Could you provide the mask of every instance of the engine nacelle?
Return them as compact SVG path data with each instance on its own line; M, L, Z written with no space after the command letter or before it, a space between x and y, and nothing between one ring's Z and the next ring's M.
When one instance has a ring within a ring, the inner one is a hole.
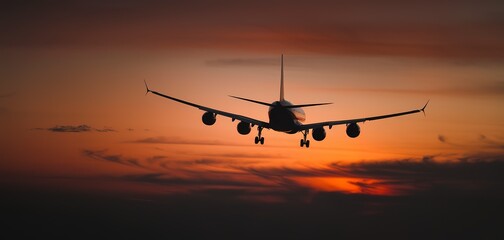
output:
M205 125L213 125L216 121L216 115L214 113L210 112L205 112L202 117L202 120Z
M356 123L351 123L347 125L347 127L346 132L349 137L354 138L358 137L360 134L360 128L358 124Z
M325 139L326 135L326 132L324 128L322 127L318 128L314 128L312 134L313 139L317 141L321 141Z
M246 135L250 133L251 132L251 128L250 124L242 121L239 123L238 123L237 127L237 131L242 135Z

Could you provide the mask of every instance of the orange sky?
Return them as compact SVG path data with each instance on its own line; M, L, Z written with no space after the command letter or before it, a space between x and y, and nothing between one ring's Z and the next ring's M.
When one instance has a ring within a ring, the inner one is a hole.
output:
M3 36L0 41L0 122L2 130L0 171L3 183L78 189L85 191L124 191L157 193L197 191L203 189L245 189L245 198L257 199L257 192L286 191L298 187L318 192L334 191L371 194L404 194L412 189L425 187L423 183L396 185L389 183L403 176L374 173L370 170L380 167L396 171L394 163L444 168L463 159L483 161L502 156L504 143L504 78L502 15L502 3L482 3L475 8L470 1L454 6L443 0L434 10L419 3L370 4L363 8L349 3L335 3L325 8L314 5L294 7L275 2L271 5L229 2L212 6L181 4L168 7L163 4L102 4L90 0L88 4L28 5L9 5L0 27ZM306 109L307 123L377 115L419 108L430 98L426 117L420 114L366 123L361 126L361 136L355 139L347 138L343 126L334 127L323 142L312 141L311 149L299 148L300 134L290 135L264 130L265 146L253 145L254 131L246 136L239 135L230 119L218 117L216 125L209 127L201 124L202 111L152 95L144 96L143 78L156 91L214 108L267 121L267 108L227 97L233 95L269 102L277 100L279 89L279 56L285 54L286 98L293 103L330 102L335 104ZM81 132L61 132L53 127L86 125ZM260 197L264 201L276 201L275 196ZM385 163L376 167L373 162Z

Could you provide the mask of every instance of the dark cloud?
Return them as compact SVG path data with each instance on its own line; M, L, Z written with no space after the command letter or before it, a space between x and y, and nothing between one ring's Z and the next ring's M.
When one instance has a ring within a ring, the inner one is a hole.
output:
M364 194L373 194L373 190L377 188L377 187L375 184L363 181L349 181L348 183L358 186L360 188L360 192Z
M265 185L257 182L235 180L228 178L204 177L203 173L200 177L193 176L185 178L181 177L171 176L167 174L159 173L149 173L151 174L127 175L122 177L123 181L124 180L135 182L155 184L166 186L174 186L182 188L187 187L196 187L199 189L215 187L257 187L265 187Z
M111 128L103 128L101 129L94 129L95 131L100 132L115 132L117 131Z
M2 195L2 203L0 207L3 216L10 221L5 221L3 233L21 238L36 238L42 235L54 239L65 239L78 233L80 238L139 238L170 239L174 236L183 236L192 239L210 238L229 239L374 239L378 238L399 239L500 239L504 236L500 220L504 211L501 206L503 199L481 194L468 195L450 191L435 191L409 196L377 196L362 194L344 194L336 192L320 192L316 194L305 189L298 189L294 191L281 191L277 190L252 192L247 189L234 188L220 189L202 189L193 192L164 195L116 193L81 192L77 190L45 189L38 186L35 188L0 188ZM274 194L288 200L279 202L267 197ZM59 226L58 231L54 231L54 226ZM150 181L150 177L142 177Z
M118 3L112 0L104 1L91 0L82 2L70 1L54 1L50 4L42 4L36 1L13 2L2 7L0 29L3 33L0 43L4 47L53 47L116 48L155 49L191 48L236 49L254 51L318 52L328 54L365 55L380 55L469 59L480 58L504 58L502 43L504 37L501 27L504 19L502 12L503 4L498 1L479 1L473 0L452 2L448 1L374 1L368 0L357 3L353 1L330 1L320 0L296 3L289 1L233 1L227 0L210 3L203 1L176 2L152 1L141 1Z
M360 187L364 193L373 188L379 186L389 188L395 192L403 194L409 194L412 192L423 191L441 187L449 189L457 189L471 191L487 191L492 192L501 187L504 180L504 176L500 173L504 172L504 159L502 155L482 154L478 154L447 161L438 161L431 157L425 157L421 160L407 159L400 160L380 161L376 162L372 161L347 164L337 163L333 163L321 168L308 168L270 167L256 168L254 167L242 168L243 170L266 179L290 179L298 177L303 177L307 178L316 177L339 177L357 179L365 179L362 181L351 181L350 183ZM497 194L504 194L501 190ZM371 181L365 182L366 179Z
M44 129L46 130L54 132L88 132L92 131L92 128L90 126L86 125L80 125L76 126L68 125L60 125L62 126L57 126L50 128Z
M371 239L384 237L388 239L500 239L504 236L500 220L504 212L502 205L504 198L504 159L502 154L478 153L441 161L432 156L427 156L421 159L395 159L380 161L365 161L353 163L335 162L315 167L246 167L228 166L235 172L240 171L239 175L212 171L191 166L187 172L181 165L168 172L160 172L153 170L144 174L128 174L120 176L94 178L72 177L64 178L65 184L72 183L70 190L61 187L47 188L38 184L31 188L16 186L5 187L0 180L1 201L0 210L4 217L10 220L4 224L4 234L14 234L24 239L43 235L55 238L66 238L77 232L80 237L91 238L97 236L115 238L172 238L176 235L191 238L254 239ZM296 178L342 177L352 179L348 183L358 187L361 193L355 194L335 191L331 192L318 191L298 183ZM142 190L152 186L158 186L162 189L152 193L125 192L120 189L107 189L105 193L72 186L80 181L91 181L106 185L108 181L126 183L128 187L138 183ZM132 163L134 159L101 151L84 151L84 155L107 162L131 166L170 160L169 156L160 155L151 157L141 163ZM376 191L384 186L402 190L396 195L375 195ZM193 160L196 164L226 166L215 160ZM32 231L20 231L16 229L22 221L22 229ZM53 231L54 226L60 226L59 231Z
M342 166L339 164L331 164L334 168L342 170L351 176L365 178L376 179L386 181L391 181L395 184L410 185L414 187L432 187L437 184L464 189L466 187L474 186L483 188L500 184L504 179L500 172L504 171L504 158L501 156L490 156L476 155L474 156L463 157L453 161L437 161L430 157L426 157L419 161L407 159L401 160L374 162L364 162L351 164L347 166Z
M208 158L180 160L161 155L153 156L143 160L127 157L117 154L110 154L105 150L84 150L83 155L91 158L128 166L150 170L150 174L142 175L126 176L125 179L141 181L142 180L175 186L177 182L191 183L193 187L200 183L206 182L211 184L202 184L202 186L215 185L222 182L223 187L228 186L225 182L232 182L228 185L258 185L259 181L262 185L274 186L285 191L291 191L299 188L306 189L307 187L295 179L337 178L346 179L347 183L357 186L363 194L374 194L385 189L387 193L404 194L413 194L438 188L455 189L462 191L487 191L504 195L504 192L495 190L501 188L504 181L504 159L502 155L495 153L481 153L469 155L448 160L437 160L435 156L426 156L421 159L404 159L377 161L365 161L354 163L335 162L318 167L301 166L297 168L291 167L267 167L259 165L254 161L247 161L222 158Z
M100 129L94 128L88 125L83 124L81 125L58 125L54 127L48 128L33 128L33 130L46 130L52 132L56 132L65 133L70 132L75 133L86 132L90 132L94 131L99 132L115 132L117 131L111 128L104 128Z

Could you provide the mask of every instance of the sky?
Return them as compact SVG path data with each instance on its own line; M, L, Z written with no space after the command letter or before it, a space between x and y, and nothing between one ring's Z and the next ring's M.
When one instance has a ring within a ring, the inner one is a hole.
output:
M18 232L19 236L88 237L94 236L159 238L179 234L188 238L215 236L222 238L366 238L380 236L392 238L499 238L503 236L496 219L502 218L504 192L504 3L500 1L321 1L132 1L27 1L6 2L0 11L0 183L2 210L11 220L8 226L34 230ZM209 107L267 121L267 107L230 98L234 95L266 102L274 102L279 98L280 54L285 58L285 98L294 104L328 102L333 105L306 108L306 123L366 117L421 108L430 99L425 116L421 113L361 124L361 135L354 139L347 137L344 126L333 126L323 142L312 141L309 149L299 147L300 133L291 135L264 129L265 145L254 145L255 129L248 135L239 135L232 120L218 115L216 125L206 126L201 121L202 111L152 94L145 94L144 79L152 90Z

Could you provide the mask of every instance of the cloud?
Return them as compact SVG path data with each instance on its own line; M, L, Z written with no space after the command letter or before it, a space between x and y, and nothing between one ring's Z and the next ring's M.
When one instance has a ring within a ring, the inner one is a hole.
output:
M439 134L438 136L438 140L442 143L458 147L462 147L466 148L472 146L478 146L484 149L504 150L504 142L494 138L488 138L486 135L482 134L479 135L477 143L471 143L471 145L467 145L456 143L453 142L448 140L444 135Z
M84 156L96 159L103 160L114 163L136 167L145 168L149 168L154 171L161 169L178 171L187 173L188 172L207 171L204 169L199 169L196 167L202 167L215 166L224 167L230 169L235 165L244 165L255 162L241 160L237 161L230 159L220 159L204 158L181 160L173 159L168 156L160 155L151 156L144 159L139 159L125 157L120 154L109 154L107 150L91 150L87 149L82 152Z
M349 181L349 183L360 187L364 193L376 187L384 187L401 194L411 194L420 191L429 190L440 187L465 191L495 191L504 180L504 176L500 173L504 172L504 159L503 155L481 154L475 154L448 161L438 161L433 157L427 156L420 160L408 159L381 161L365 161L357 163L344 164L337 162L331 163L324 167L314 168L270 167L258 168L254 167L242 168L243 170L266 179L278 178L282 179L307 178L340 178L363 179L359 181ZM504 194L501 190L498 194Z
M134 143L155 144L172 144L193 145L214 145L235 146L244 146L246 145L228 142L224 142L216 140L209 141L199 140L189 140L183 139L176 137L166 137L161 136L157 137L150 137L132 141L129 141L129 143Z
M88 132L92 131L92 128L90 126L86 125L80 125L76 126L68 125L63 125L59 126L56 126L51 128L47 128L46 130L54 132Z
M204 174L199 177L194 176L185 178L181 177L171 176L167 174L161 173L151 173L147 174L143 174L131 175L122 176L121 178L128 181L161 185L165 186L190 187L196 187L199 189L210 187L265 187L265 185L257 182L234 180L227 178L204 177L206 176Z
M109 177L109 179L115 179L129 182L146 183L172 188L176 191L190 192L216 188L251 188L253 192L260 188L275 188L275 184L259 178L252 178L245 176L245 174L234 171L230 164L231 162L227 160L201 159L187 160L173 160L166 156L159 155L147 158L143 160L124 156L119 154L109 154L107 150L83 150L82 154L87 157L111 163L142 169L149 171L149 173L141 174L128 174L117 177Z
M504 142L493 139L488 138L486 135L481 134L479 137L479 141L490 147L499 149L504 150Z
M219 67L226 66L279 66L280 64L279 59L277 58L232 58L228 59L223 59L209 60L205 63L208 64L206 65Z
M187 186L191 186L187 191L211 187L267 186L283 191L296 191L300 189L312 191L336 191L366 194L384 194L413 195L421 192L442 189L454 190L462 192L484 192L488 194L504 195L503 191L498 190L501 182L504 182L504 158L502 154L496 153L482 153L470 154L446 160L437 160L435 156L426 156L421 159L395 159L379 161L365 161L349 163L336 161L323 165L290 167L292 166L267 166L256 161L246 161L223 158L173 159L168 156L158 155L142 159L132 158L117 154L110 154L105 150L84 150L83 155L91 158L113 163L147 170L151 173L139 175L128 175L123 178L131 181L156 183L160 185L169 185L174 188L180 182L179 191ZM342 183L343 188L320 188L316 182L321 180L339 187Z
M348 183L358 186L360 188L360 192L366 194L372 194L374 189L378 188L377 187L375 184L364 181L349 181Z
M222 160L205 158L199 159L177 160L172 159L164 157L156 161L157 165L164 169L165 169L183 172L182 171L190 172L203 171L207 171L206 167L218 166L219 167L229 168L229 166L236 162L229 160ZM245 161L240 163L245 164ZM203 167L203 169L200 168Z
M108 193L60 189L45 189L40 187L31 189L17 188L2 189L2 201L6 207L2 211L3 216L11 220L4 223L3 233L24 238L35 238L43 233L55 236L72 236L78 233L83 238L92 238L98 235L102 238L144 238L148 237L170 239L174 236L183 236L193 239L215 238L229 239L374 239L383 236L392 239L428 239L433 238L466 239L501 239L503 234L500 220L503 213L502 199L484 195L463 195L440 193L410 196L376 196L361 194L348 195L336 192L321 192L306 200L306 196L312 193L300 190L286 192L277 190L253 192L236 188L216 189L202 189L189 193L183 192L176 194L133 194L118 192ZM273 198L267 198L274 193L289 201L278 202ZM55 226L60 226L57 233L46 233ZM23 227L32 231L19 231L19 222L23 222Z
M95 131L100 132L115 132L117 131L111 128L103 128L101 129L94 129Z
M394 1L378 2L369 0L357 3L319 0L294 4L286 1L255 2L226 0L210 5L203 1L179 2L147 1L118 4L114 1L102 1L92 0L83 2L61 1L57 4L41 5L35 1L10 4L2 8L3 21L0 27L4 33L0 43L4 47L31 47L134 48L158 50L163 49L198 48L247 50L255 52L262 51L314 52L343 55L382 55L395 56L474 59L479 58L504 58L502 43L504 36L500 30L504 16L496 9L502 9L502 3L495 1L484 2L471 0L461 2L415 1ZM37 19L36 25L24 19Z
M502 154L480 154L469 154L446 161L437 160L435 156L429 156L419 159L392 159L380 161L364 161L351 163L340 161L312 166L276 167L262 165L237 168L237 164L229 166L235 173L214 172L211 168L202 169L192 166L188 169L178 166L167 172L149 168L147 173L93 178L76 176L60 179L66 183L72 179L70 190L66 190L59 185L52 189L44 189L43 183L24 191L20 187L3 190L3 200L9 208L2 212L9 219L27 220L23 226L41 230L56 224L70 234L83 230L75 223L102 232L101 236L122 234L126 237L145 237L146 232L156 237L163 236L169 237L176 233L197 238L212 236L219 227L225 226L231 229L231 238L243 238L243 234L253 226L262 232L253 231L244 239L271 238L297 238L318 239L333 238L366 239L381 236L389 236L391 232L400 239L404 236L414 236L413 239L427 239L435 235L461 239L478 237L491 238L502 236L500 218L504 212L502 208L504 159ZM297 179L341 178L348 179L348 184L361 190L355 193L340 191L322 191L300 183ZM116 164L130 164L132 158L100 151L83 152L94 158ZM140 161L142 166L170 160L169 156L157 155ZM376 195L377 191L384 188L392 188L401 193ZM89 184L100 184L101 192L89 190ZM200 160L197 164L222 164L217 161ZM78 186L87 181L85 191ZM134 229L126 233L122 231L125 227ZM124 192L128 189L141 192Z
M146 168L138 159L132 158L128 158L124 157L121 155L117 155L107 154L107 150L83 150L82 154L87 157L94 159L115 163L127 166L139 168Z
M69 132L73 133L88 132L96 131L97 132L115 132L117 131L111 128L104 128L100 129L94 128L88 125L83 124L81 125L58 125L53 127L47 128L33 128L33 130L46 130L52 132L65 133L69 133Z

